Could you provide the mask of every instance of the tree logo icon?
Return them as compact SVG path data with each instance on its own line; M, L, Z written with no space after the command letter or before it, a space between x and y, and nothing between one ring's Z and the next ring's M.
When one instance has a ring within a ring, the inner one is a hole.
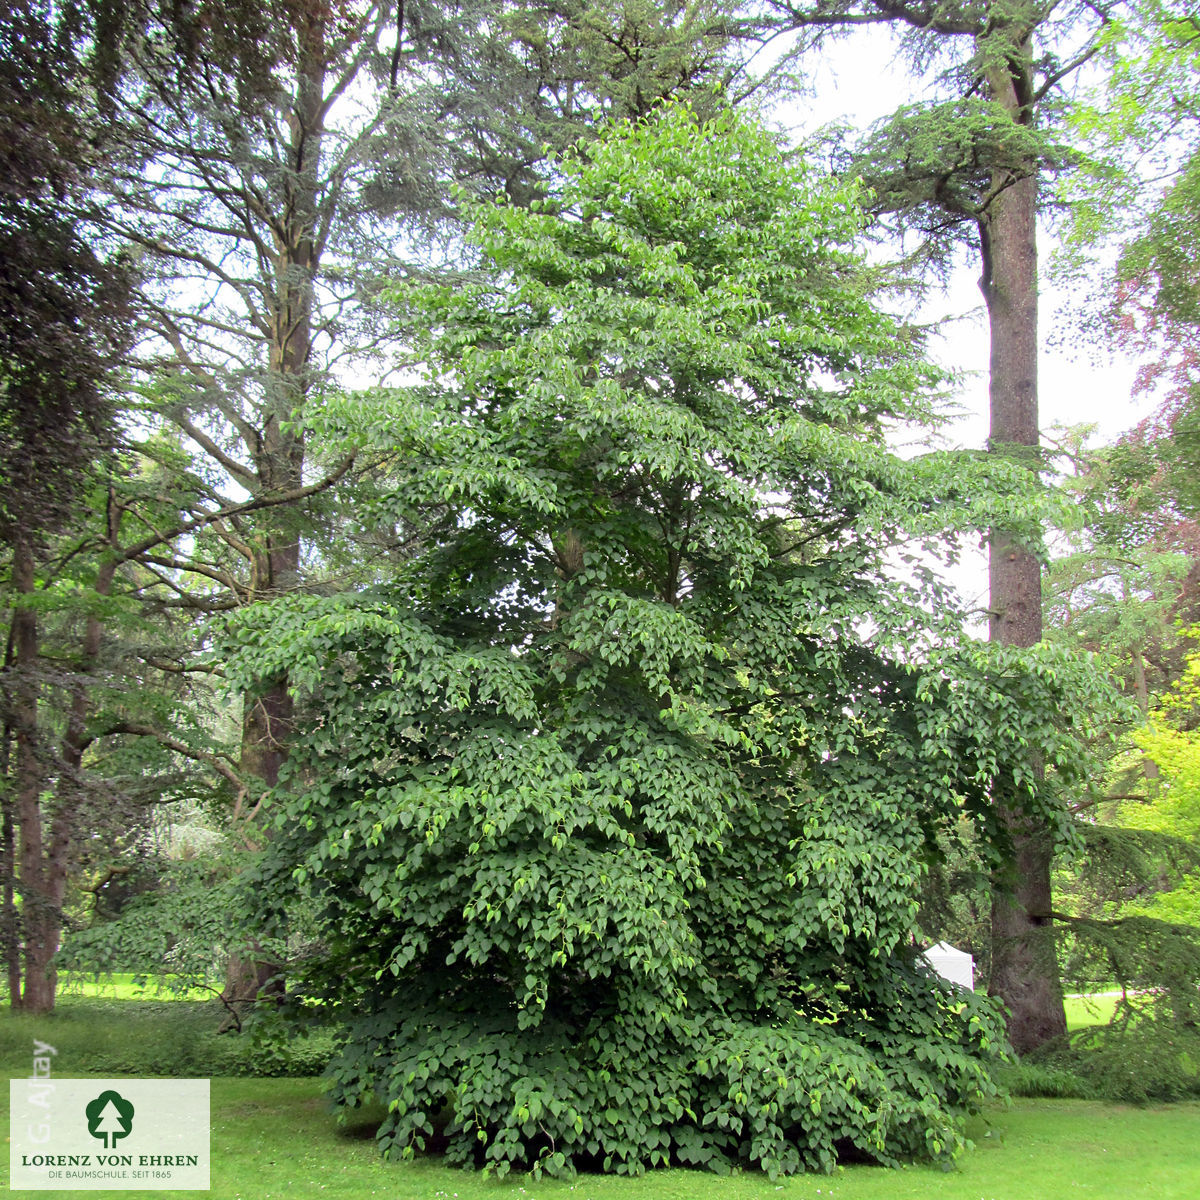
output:
M114 1090L106 1090L85 1106L89 1133L94 1137L103 1140L105 1148L111 1150L118 1139L126 1137L131 1131L135 1106Z

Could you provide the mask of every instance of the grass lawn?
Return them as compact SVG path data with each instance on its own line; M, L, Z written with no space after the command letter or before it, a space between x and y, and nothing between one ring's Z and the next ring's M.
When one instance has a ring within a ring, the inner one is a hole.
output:
M1072 1030L1088 1026L1107 1024L1110 1020L1119 997L1115 993L1097 995L1067 996L1063 999L1068 1029Z
M912 1200L1128 1200L1196 1200L1200 1195L1200 1102L1139 1108L1075 1100L1015 1100L1010 1107L995 1106L968 1129L976 1144L950 1172L921 1166L894 1170L853 1165L829 1177L805 1176L775 1182L755 1173L723 1178L684 1170L658 1171L639 1179L585 1176L569 1182L483 1179L477 1173L448 1169L435 1160L387 1164L380 1159L369 1126L339 1130L328 1110L316 1078L214 1078L212 1082L212 1196L217 1200L532 1200ZM28 1074L33 1034L57 1044L56 1075L203 1074L194 1069L211 1046L198 1027L214 1015L207 1006L104 1000L69 1000L49 1019L0 1014L0 1067L12 1078ZM135 1191L118 1194L144 1200L188 1200L195 1192ZM127 1057L157 1070L110 1069ZM8 1089L0 1094L6 1137ZM71 1190L56 1195L85 1198L97 1193ZM171 1063L187 1062L190 1069L172 1072ZM12 1192L32 1199L44 1192Z
M98 976L65 973L59 978L58 991L59 998L88 998L134 1000L204 1000L212 998L212 992L202 989L189 989L183 992L168 988L162 979L149 979L140 984L134 982L138 977L131 973L114 973Z
M787 1200L1027 1200L1153 1198L1157 1200L1194 1200L1200 1193L1200 1103L1134 1109L1085 1101L1017 1101L974 1122L975 1146L950 1173L922 1166L893 1171L861 1166L849 1167L830 1177L804 1176L774 1182L756 1173L724 1178L682 1170L655 1172L640 1179L587 1176L571 1181L490 1180L428 1161L395 1164L381 1162L368 1129L337 1130L326 1109L317 1081L308 1079L216 1079L212 1085L213 1196L221 1200L355 1200L376 1196L396 1200L747 1200L759 1197ZM134 1200L189 1200L190 1192L137 1191L120 1193ZM56 1195L87 1198L95 1192L63 1191ZM44 1193L18 1192L31 1199Z

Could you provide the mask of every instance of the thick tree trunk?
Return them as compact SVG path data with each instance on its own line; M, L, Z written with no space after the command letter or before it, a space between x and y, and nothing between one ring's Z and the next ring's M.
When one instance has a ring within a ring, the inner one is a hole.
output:
M1045 831L1012 821L1009 826L1015 843L1010 872L995 879L991 915L992 963L988 992L1003 999L1009 1010L1008 1036L1016 1052L1025 1054L1054 1039L1065 1036L1066 1026L1055 933L1049 914L1051 910L1051 862L1053 854Z
M305 449L302 436L291 423L308 393L312 368L313 289L321 251L318 245L320 160L324 129L326 54L324 16L303 12L296 89L291 116L286 216L276 229L275 302L272 323L262 436L254 458L258 482L265 493L302 487ZM281 676L262 692L245 698L240 759L243 775L257 780L263 793L276 785L286 757L294 707L287 677ZM287 508L276 511L263 545L257 549L251 565L254 598L269 598L286 594L299 586L301 554L298 525ZM257 998L282 994L283 982L279 965L252 955L231 957L222 995L234 1014L224 1028L240 1020L238 1013Z
M1037 379L1037 258L1036 243L1037 175L1033 165L1024 177L997 176L990 205L980 224L984 269L981 285L987 305L991 339L990 372L990 449L1038 470L1039 450ZM1013 840L1012 861L993 881L991 994L1001 997L1009 1008L1008 1035L1017 1053L1025 1053L1066 1032L1051 901L1051 862L1053 854L1050 832L1021 818L1001 785L995 796ZM1042 632L1041 568L1036 556L1001 529L991 531L989 560L990 616L989 637L1000 644L1027 648L1040 641ZM1018 122L1028 120L1026 80L1005 71L990 81L993 95Z
M287 678L283 675L262 693L244 698L240 763L242 776L254 780L263 793L276 785L287 752L292 723L293 705ZM221 997L229 1014L220 1027L221 1032L241 1028L242 1018L259 999L279 999L283 996L284 982L280 965L262 956L256 943L242 952L232 953L227 965ZM299 570L299 544L295 543L267 556L262 565L267 578L287 582L286 586L293 586Z
M318 265L319 175L324 113L325 45L323 17L302 12L301 54L291 115L289 158L286 188L286 214L276 228L274 298L261 435L254 457L259 488L268 493L302 486L305 443L292 423L307 395L312 365L313 286ZM275 785L285 755L293 708L285 677L255 699L247 698L243 720L242 767L266 789ZM254 598L270 598L287 593L299 584L300 556L298 525L287 508L275 512L263 544L257 548L251 565Z

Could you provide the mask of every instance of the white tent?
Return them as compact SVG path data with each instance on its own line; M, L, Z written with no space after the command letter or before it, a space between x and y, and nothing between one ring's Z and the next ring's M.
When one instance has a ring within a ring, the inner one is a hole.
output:
M971 955L947 943L942 942L929 947L922 956L939 976L968 990L973 991L974 962Z

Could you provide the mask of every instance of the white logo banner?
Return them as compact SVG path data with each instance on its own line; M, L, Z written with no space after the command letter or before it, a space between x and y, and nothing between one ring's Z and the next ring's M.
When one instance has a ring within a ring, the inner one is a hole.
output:
M208 1080L34 1078L10 1080L10 1189L15 1190L208 1190L210 1169L210 1097Z

